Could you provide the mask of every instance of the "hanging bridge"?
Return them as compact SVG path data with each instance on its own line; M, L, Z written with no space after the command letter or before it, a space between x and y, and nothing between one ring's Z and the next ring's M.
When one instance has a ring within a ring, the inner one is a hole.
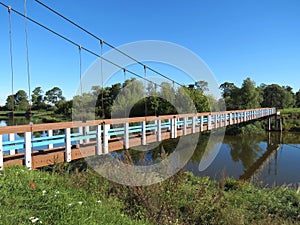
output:
M146 145L151 143L194 133L214 130L219 128L270 117L276 114L276 108L260 108L258 109L190 114L141 117L98 120L82 122L68 122L41 124L33 124L17 126L12 126L0 127L0 169L10 165L25 165L29 168L37 168L62 162L70 162L73 160L90 156L97 155L107 154L114 151L128 149L133 146Z

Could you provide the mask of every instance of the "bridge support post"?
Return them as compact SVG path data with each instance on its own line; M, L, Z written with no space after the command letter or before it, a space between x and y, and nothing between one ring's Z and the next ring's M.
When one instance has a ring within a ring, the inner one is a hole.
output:
M204 125L204 116L201 116L200 119L200 132L203 132L204 130L203 123Z
M48 130L47 133L48 137L52 137L53 135L53 130ZM53 144L49 144L48 147L50 149L52 149L54 147Z
M192 119L192 132L193 134L197 131L195 131L196 129L196 116L193 116Z
M15 139L15 134L14 133L10 133L8 136L8 140L10 141L14 141ZM16 149L11 149L10 151L10 155L15 155L16 153Z
M211 130L212 128L212 116L210 115L208 115L208 130Z
M24 158L26 167L29 169L33 168L32 167L32 162L31 153L32 149L31 136L32 136L31 132L25 132L25 147L24 145L25 151L25 156Z
M96 155L102 155L103 151L102 153L102 137L101 139L102 132L101 125L97 125L96 128Z
M70 128L66 128L65 131L65 159L67 162L71 162L71 130Z
M183 135L187 135L187 119L189 118L185 117L183 119Z
M161 120L157 120L157 140L159 143L162 139L161 134Z
M268 120L268 131L271 131L271 117L269 117Z
M129 149L130 145L129 147L129 123L127 122L125 123L124 124L124 142L123 144L125 149Z
M142 121L141 123L142 127L142 145L146 145L147 144L146 141L146 121Z
M110 124L107 124L103 123L103 152L104 154L108 154L109 152L108 143L109 137L109 133L108 133L110 128Z
M3 144L2 135L0 135L0 170L3 170L4 163L3 162Z

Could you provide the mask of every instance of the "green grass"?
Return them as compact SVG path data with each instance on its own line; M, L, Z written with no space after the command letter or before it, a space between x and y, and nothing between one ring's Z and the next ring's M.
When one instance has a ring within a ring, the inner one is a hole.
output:
M0 181L0 224L33 224L34 220L36 224L102 224L147 224L143 221L139 222L133 220L122 212L122 203L114 198L105 198L97 192L89 192L83 188L73 186L67 175L61 176L57 174L38 171L29 171L22 167L5 168L5 172L1 172Z
M161 183L143 187L135 187L120 185L109 181L88 168L82 160L71 164L60 164L45 171L29 171L22 167L6 168L0 177L0 201L1 207L0 212L0 224L32 224L31 217L36 217L45 224L150 224L149 220L154 224L179 224L183 225L194 224L226 224L230 225L247 224L300 224L300 189L296 190L285 187L271 188L259 188L247 183L242 183L229 178L220 182L213 181L206 177L200 178L186 172L181 172Z
M296 114L300 114L300 108L288 108L286 109L279 109L278 111L282 112L280 113L283 114L290 114L288 113Z

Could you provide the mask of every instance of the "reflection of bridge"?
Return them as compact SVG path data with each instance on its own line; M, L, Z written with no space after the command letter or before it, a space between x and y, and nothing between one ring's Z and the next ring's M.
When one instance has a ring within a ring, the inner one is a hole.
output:
M172 115L129 118L99 120L83 122L67 122L47 124L32 124L28 125L0 127L0 168L10 165L25 165L29 168L36 168L61 162L69 162L73 160L89 156L105 154L116 150L127 149L134 146L142 145L146 145L150 143L193 133L206 131L271 116L276 113L276 109L272 108L262 108L258 109L205 113L176 115Z
M242 181L251 179L256 174L257 174L265 168L265 166L269 165L269 173L270 171L270 165L271 161L273 158L274 155L275 157L275 172L276 174L277 166L277 151L279 150L280 146L280 140L272 142L271 138L271 134L269 133L268 141L267 144L267 148L266 152L251 165L251 167L246 170L238 179Z

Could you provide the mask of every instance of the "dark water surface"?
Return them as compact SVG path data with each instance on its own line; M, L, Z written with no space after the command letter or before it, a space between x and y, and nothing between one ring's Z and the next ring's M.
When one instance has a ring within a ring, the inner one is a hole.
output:
M300 133L266 133L265 135L255 136L250 136L246 135L242 136L225 136L220 149L214 160L212 162L206 169L200 168L199 170L199 164L205 157L201 158L197 157L197 152L203 152L203 147L198 147L196 150L194 155L186 166L186 170L191 171L198 176L209 176L212 178L220 179L224 177L232 177L236 179L241 179L248 180L255 184L266 185L270 186L277 185L290 184L296 187L300 182ZM206 153L214 150L206 149Z

